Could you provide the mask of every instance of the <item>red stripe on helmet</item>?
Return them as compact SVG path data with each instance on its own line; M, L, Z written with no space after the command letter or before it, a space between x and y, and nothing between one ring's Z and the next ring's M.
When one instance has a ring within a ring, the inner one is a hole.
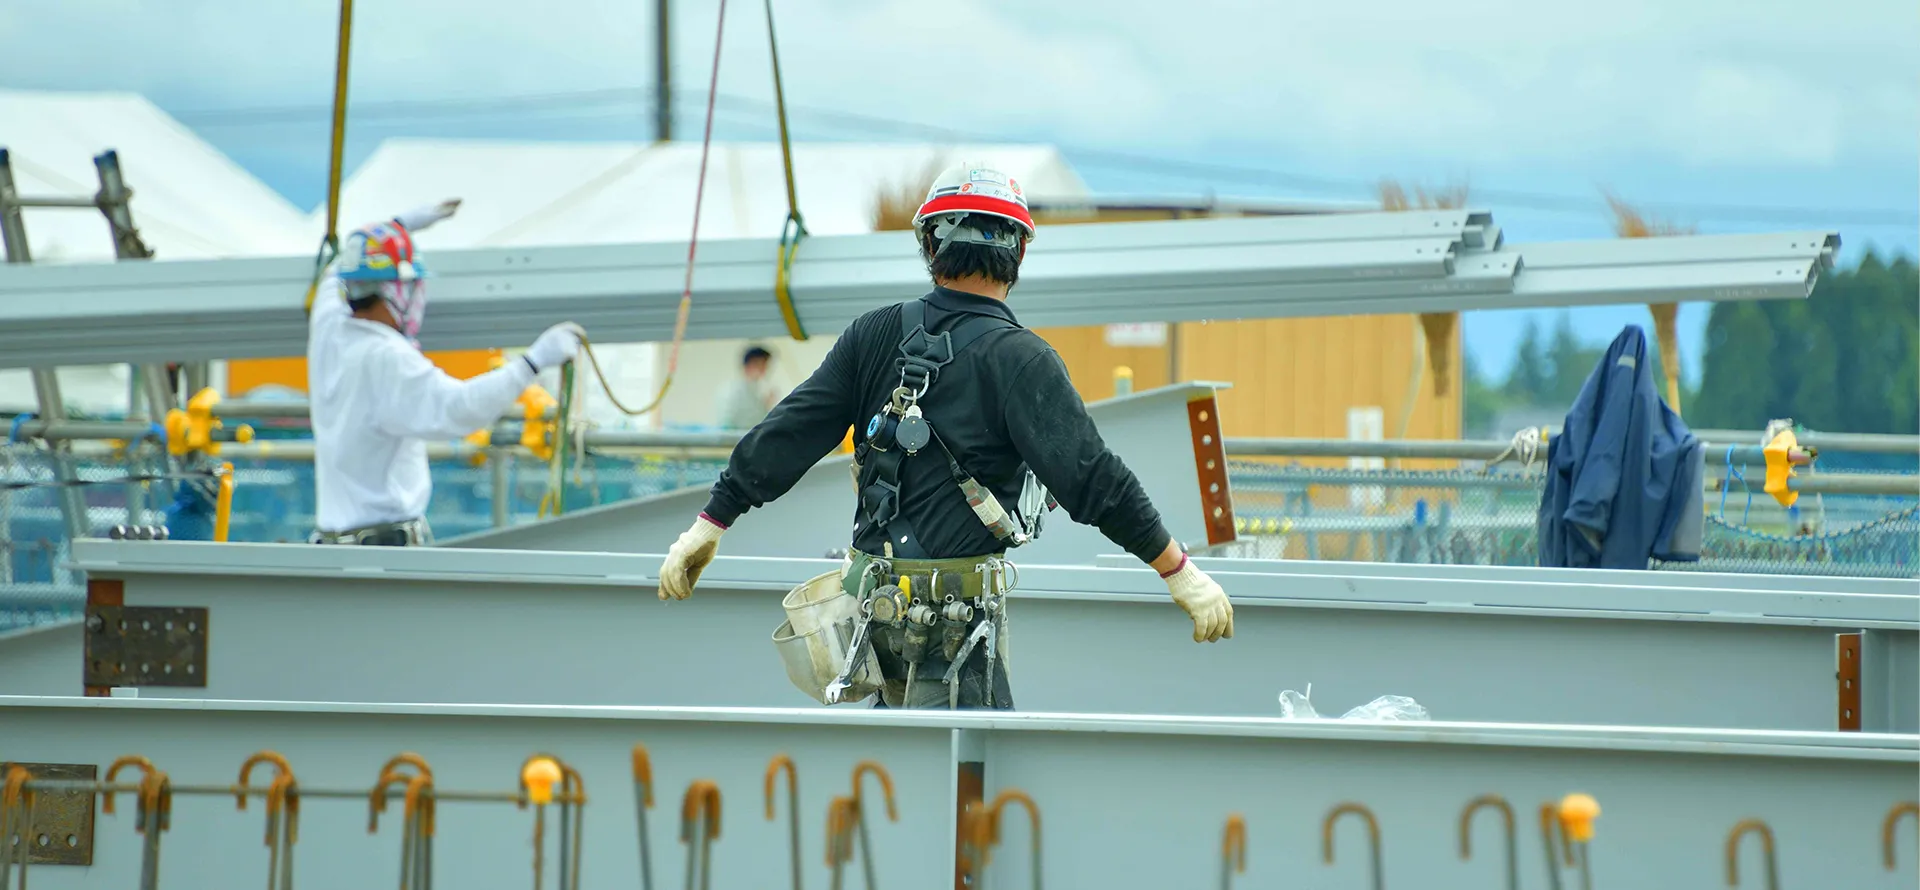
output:
M1012 219L1023 225L1030 236L1035 232L1035 226L1028 210L1017 202L971 194L957 194L936 197L922 205L915 216L922 218L930 214L960 211L991 213Z

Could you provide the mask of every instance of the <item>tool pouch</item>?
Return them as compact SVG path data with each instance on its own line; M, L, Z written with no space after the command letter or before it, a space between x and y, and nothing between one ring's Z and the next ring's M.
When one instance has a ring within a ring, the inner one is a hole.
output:
M772 643L778 652L792 684L818 702L826 704L826 689L847 665L855 645L856 631L862 619L860 600L843 590L841 570L837 569L814 578L792 589L781 601L788 618L772 633ZM859 660L840 703L858 703L879 690L884 681L877 661L869 650ZM870 650L870 643L862 639L859 645Z

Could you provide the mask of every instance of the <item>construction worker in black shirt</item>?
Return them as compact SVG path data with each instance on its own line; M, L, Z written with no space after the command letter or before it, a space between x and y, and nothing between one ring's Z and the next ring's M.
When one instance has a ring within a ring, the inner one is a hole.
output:
M921 298L867 312L845 330L817 370L739 441L701 516L673 544L661 570L660 599L688 598L726 529L747 511L782 496L854 427L857 504L852 546L842 568L797 587L783 602L789 619L773 636L795 685L827 705L859 701L879 692L884 707L1012 709L1008 675L1010 632L1005 596L1015 578L1005 553L1038 535L1042 516L1054 503L1157 570L1193 623L1196 642L1232 636L1232 605L1219 585L1192 563L1167 530L1134 474L1104 444L1057 354L1042 338L1019 324L1005 300L1036 229L1017 182L996 170L963 165L941 173L912 221L935 288Z

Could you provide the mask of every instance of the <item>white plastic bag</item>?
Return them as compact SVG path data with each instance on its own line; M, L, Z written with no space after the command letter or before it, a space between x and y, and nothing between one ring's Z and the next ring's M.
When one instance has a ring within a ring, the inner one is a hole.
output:
M1408 697L1395 695L1383 695L1344 714L1341 719L1371 721L1430 721L1430 716L1427 710L1414 700Z
M1348 711L1337 719L1364 721L1427 721L1431 719L1427 710L1416 701L1408 697L1395 695L1385 695ZM1280 719L1323 719L1310 701L1311 683L1305 693L1289 689L1279 694Z

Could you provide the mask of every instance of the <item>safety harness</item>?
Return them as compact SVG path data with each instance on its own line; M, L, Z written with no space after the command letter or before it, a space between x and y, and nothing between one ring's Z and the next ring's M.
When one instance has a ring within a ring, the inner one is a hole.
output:
M959 321L936 333L926 329L924 300L916 299L900 303L902 338L895 363L900 378L886 405L870 419L855 455L861 506L868 520L886 536L887 558L928 559L910 522L901 513L901 473L905 460L931 447L945 460L952 482L961 490L974 514L1005 547L1018 547L1038 537L1043 511L1058 506L1028 469L1017 516L1010 516L991 491L966 472L924 416L919 403L945 367L988 332L1020 325L1004 318L976 313L958 313Z

